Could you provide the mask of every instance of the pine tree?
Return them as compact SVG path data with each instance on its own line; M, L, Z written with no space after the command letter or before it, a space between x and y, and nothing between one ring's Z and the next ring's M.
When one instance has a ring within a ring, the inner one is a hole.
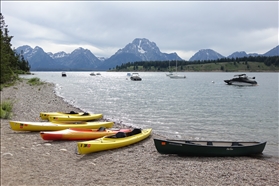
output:
M25 60L22 55L17 54L16 52L12 50L11 46L11 41L13 37L14 36L9 36L8 25L6 25L4 20L4 16L0 12L0 30L1 34L0 43L1 49L0 47L1 53L1 59L0 68L1 72L0 77L1 77L0 82L2 84L7 82L12 81L18 78L18 73L23 72L21 71L28 72L29 72L30 68L28 61Z

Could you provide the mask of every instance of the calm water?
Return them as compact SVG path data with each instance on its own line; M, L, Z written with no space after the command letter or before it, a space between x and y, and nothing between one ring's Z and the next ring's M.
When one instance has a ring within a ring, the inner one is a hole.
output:
M89 76L90 72L67 72L67 77L61 77L61 72L33 72L36 74L31 77L38 77L44 81L51 82L56 84L56 93L68 102L85 111L95 113L103 113L105 118L112 119L117 122L121 121L125 124L143 128L153 128L153 131L171 138L195 139L216 140L229 140L268 141L267 145L264 151L264 154L278 157L278 77L278 73L245 73L250 77L255 76L259 86L230 86L225 84L223 80L232 78L235 73L180 73L186 75L187 79L171 79L165 75L167 73L153 72L143 72L139 73L143 80L137 82L128 80L125 72L101 72L101 76Z

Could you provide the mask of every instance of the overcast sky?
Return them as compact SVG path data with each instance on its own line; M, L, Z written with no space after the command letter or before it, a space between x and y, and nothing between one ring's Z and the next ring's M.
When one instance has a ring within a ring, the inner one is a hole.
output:
M186 1L168 2L164 1L142 2L138 1L124 2L113 1L101 2L92 1L78 2L73 1L67 2L52 2L54 1L30 2L1 1L1 9L6 25L8 25L9 35L14 36L12 40L12 47L16 48L23 45L28 45L32 47L39 46L46 52L50 52L55 53L60 51L64 51L70 53L79 47L90 50L96 57L109 57L116 53L119 49L123 48L130 43L136 38L145 38L155 43L163 53L171 53L175 52L183 59L188 60L197 52L201 49L211 49L225 56L227 56L237 51L244 51L247 53L257 53L262 54L277 46L279 42L278 35L278 2L274 1L266 2L252 1L242 2L226 1L204 2L198 1L194 2Z

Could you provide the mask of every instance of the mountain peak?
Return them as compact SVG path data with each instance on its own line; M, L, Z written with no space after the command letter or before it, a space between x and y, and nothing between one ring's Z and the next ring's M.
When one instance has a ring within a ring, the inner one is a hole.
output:
M189 59L189 61L196 61L201 60L199 61L210 60L215 60L220 58L224 58L225 57L211 49L202 49L200 50Z

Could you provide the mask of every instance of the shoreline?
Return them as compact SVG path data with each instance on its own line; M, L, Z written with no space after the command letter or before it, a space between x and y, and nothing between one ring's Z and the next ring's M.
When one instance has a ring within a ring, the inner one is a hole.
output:
M20 132L12 131L9 127L9 120L1 119L1 185L112 185L175 185L277 185L279 181L279 161L269 161L269 158L242 157L181 157L174 155L162 155L157 152L153 142L154 137L163 137L153 133L149 138L136 144L118 149L83 155L76 154L76 141L44 141L37 132ZM29 86L26 79L21 82L17 82L14 86L5 88L1 92L1 101L8 99L14 100L13 113L11 120L30 121L40 121L39 114L42 111L54 112L59 111L64 112L68 112L72 110L78 112L82 110L73 106L55 93L54 88L54 84L48 83L37 86ZM116 123L114 127L120 128L131 127L121 123Z

